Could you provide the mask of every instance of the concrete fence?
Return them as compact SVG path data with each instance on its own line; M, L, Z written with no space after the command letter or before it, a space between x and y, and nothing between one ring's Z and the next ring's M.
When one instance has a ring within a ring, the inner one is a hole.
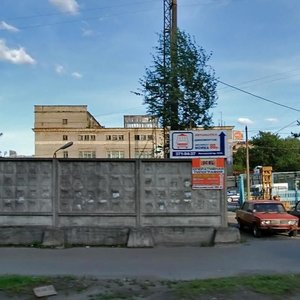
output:
M0 159L0 244L20 244L41 243L48 246L66 244L75 245L126 245L130 247L144 247L159 244L174 245L172 244L206 245L214 243L216 239L222 242L218 235L218 229L222 227L222 237L227 226L225 195L224 190L210 190L192 189L190 160L156 160L62 159L5 159ZM225 241L237 240L228 227L230 234L226 236Z

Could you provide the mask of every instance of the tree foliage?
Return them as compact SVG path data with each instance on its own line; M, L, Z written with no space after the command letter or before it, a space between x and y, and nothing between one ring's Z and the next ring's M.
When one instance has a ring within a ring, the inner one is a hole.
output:
M240 147L233 155L233 168L234 172L239 173L246 173L246 148L244 147Z
M291 135L295 138L299 138L300 137L300 133L295 133L291 132ZM300 123L297 119L297 125L300 126Z
M281 139L279 135L268 132L264 132L260 131L259 134L249 141L249 161L250 169L253 170L257 166L272 166L273 171L277 172L298 171L300 170L300 143L299 139L292 137L282 138ZM246 153L245 148L241 148L233 155L234 165L234 170L236 171L245 170L246 166Z
M217 95L216 91L217 81L215 77L215 71L207 64L212 54L207 54L203 48L197 46L195 42L189 35L182 31L178 31L176 42L176 55L172 54L171 44L164 45L163 35L159 35L158 45L155 49L157 54L153 56L153 65L146 69L144 77L140 79L140 83L141 87L136 94L142 95L144 99L144 103L147 107L147 113L156 117L164 128L169 127L174 130L190 128L200 126L209 127L212 123L212 116L208 110L216 105Z

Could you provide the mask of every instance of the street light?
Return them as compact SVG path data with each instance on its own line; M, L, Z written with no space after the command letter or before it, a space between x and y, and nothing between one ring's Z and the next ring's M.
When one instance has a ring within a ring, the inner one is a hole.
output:
M54 158L56 158L56 153L60 150L61 150L71 147L73 144L73 142L71 141L63 145L54 152L53 157Z

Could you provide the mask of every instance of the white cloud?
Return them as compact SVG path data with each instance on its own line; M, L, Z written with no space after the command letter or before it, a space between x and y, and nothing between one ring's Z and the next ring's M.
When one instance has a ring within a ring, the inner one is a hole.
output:
M61 75L65 73L65 68L61 65L56 65L55 67L55 71L56 73Z
M55 72L60 75L64 75L64 74L69 76L69 75L73 77L73 78L80 79L82 78L82 74L78 72L73 72L71 73L67 72L66 68L62 65L58 64L56 65L55 66Z
M72 14L74 15L78 13L79 11L79 4L75 1L77 0L49 0L50 3L56 7L59 11Z
M85 29L84 28L80 29L82 30L82 35L86 37L94 36L94 31L89 29Z
M265 121L272 123L277 123L278 121L278 119L276 118L266 118Z
M73 75L71 76L78 79L82 78L82 74L81 74L77 72L74 72L70 75Z
M247 118L246 118L241 117L240 119L239 117L237 121L239 121L237 122L243 125L249 125L254 123L251 119Z
M11 49L6 46L6 44L5 40L1 40L0 38L0 60L7 61L16 64L35 64L36 62L30 55L26 53L25 49L22 47L21 47L17 49Z
M12 32L18 32L19 30L19 29L3 21L1 21L0 24L0 30L6 30Z

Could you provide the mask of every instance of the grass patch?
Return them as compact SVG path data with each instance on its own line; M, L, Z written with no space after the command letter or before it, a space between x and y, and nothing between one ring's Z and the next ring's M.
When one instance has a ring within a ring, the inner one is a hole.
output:
M23 289L43 284L45 284L49 283L49 278L45 277L24 276L16 275L8 275L4 276L0 276L0 290L4 291L17 292L22 291Z
M221 278L219 279L194 280L188 282L178 283L177 287L174 288L176 295L180 298L185 298L183 299L191 298L198 295L209 294L222 291L223 292L229 292L233 291L237 289L237 286L236 281L231 278Z
M186 282L178 283L177 287L174 288L177 296L185 299L192 298L199 295L218 293L232 293L240 290L247 289L260 294L281 296L282 295L291 294L299 290L300 275L255 275L253 276L247 276L223 278L200 280L195 280Z
M259 275L257 276L252 276L241 278L242 284L246 287L250 288L252 290L262 294L275 295L281 295L286 294L299 289L300 275L282 275L266 276Z
M160 281L123 279L103 280L99 280L94 278L70 276L54 277L47 277L10 275L0 276L0 291L4 292L8 295L12 294L16 294L25 296L32 295L32 288L45 285L53 284L56 290L63 295L69 295L81 293L90 287L94 288L94 295L89 295L89 300L105 300L122 299L126 300L141 299L152 294L154 292L163 297L166 291L173 299L196 299L201 295L218 298L221 295L231 299L231 295L236 299L245 292L253 293L254 299L256 294L264 295L267 297L278 297L278 299L283 299L288 295L300 295L300 274L294 275L290 274L288 275L258 275L220 278L214 279L183 281Z
M133 297L130 295L125 294L120 292L116 292L114 293L101 294L93 295L89 296L90 300L122 300L120 299L129 300L133 300Z

